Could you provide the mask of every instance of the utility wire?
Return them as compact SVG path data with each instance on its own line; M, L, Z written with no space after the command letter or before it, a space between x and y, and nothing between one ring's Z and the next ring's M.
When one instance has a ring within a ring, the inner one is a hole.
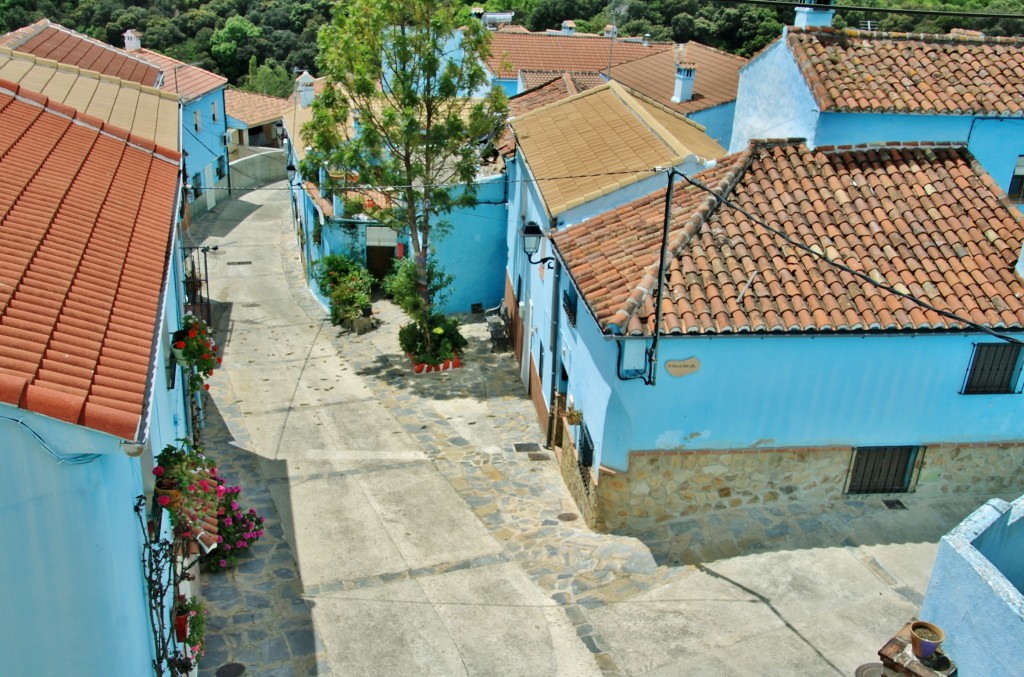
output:
M951 312L943 310L909 293L903 292L886 283L877 281L867 275L829 257L794 239L784 231L772 226L762 219L718 193L706 185L683 173L677 173L686 181L697 188L706 192L715 198L719 204L729 207L742 214L755 223L781 238L790 245L810 255L875 287L900 297L928 310L1009 343L1024 345L1024 341L998 332L990 328Z

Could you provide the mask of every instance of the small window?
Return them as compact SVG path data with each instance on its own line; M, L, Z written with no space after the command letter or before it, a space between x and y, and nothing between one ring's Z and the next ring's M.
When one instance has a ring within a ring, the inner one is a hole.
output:
M1019 204L1024 202L1024 156L1018 156L1017 162L1010 183L1008 191L1008 195L1010 199Z
M216 177L218 180L223 179L226 175L226 166L227 164L224 156L219 156L217 160L216 169L215 167Z
M1016 392L1020 373L1020 345L1009 343L976 344L963 394L1007 394Z
M882 493L903 493L909 490L913 468L920 448L916 446L873 446L854 448L847 492L849 494Z
M192 176L192 197L194 200L199 198L202 192L201 181L201 175L198 173Z
M193 117L194 119L194 128L196 132L201 132L201 117L199 111L194 111Z
M564 312L565 311L568 322L572 328L576 326L578 298L574 289L563 289L562 304Z
M583 422L580 427L579 453L579 457L578 461L580 466L585 468L589 468L593 467L594 451L594 445L590 434L585 422Z
M212 119L215 123L218 119L218 107L217 102L212 102L211 107L211 111Z

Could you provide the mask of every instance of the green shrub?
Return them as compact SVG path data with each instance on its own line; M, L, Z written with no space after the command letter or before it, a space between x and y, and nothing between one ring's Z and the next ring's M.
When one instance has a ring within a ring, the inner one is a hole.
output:
M332 324L339 324L343 321L358 318L362 313L364 308L369 307L371 303L372 276L363 264L342 254L328 254L316 262L313 271L313 278L317 282L319 291L329 299Z
M419 287L419 276L415 261L411 258L395 259L392 271L382 280L382 290L390 298L404 311L414 319L421 319L424 312L424 303ZM427 263L426 273L427 283L427 296L431 308L437 305L443 305L449 294L448 290L454 278L447 274L430 258Z

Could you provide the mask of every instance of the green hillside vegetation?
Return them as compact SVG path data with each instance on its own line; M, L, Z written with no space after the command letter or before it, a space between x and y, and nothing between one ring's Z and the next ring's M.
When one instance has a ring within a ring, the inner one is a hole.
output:
M0 0L0 31L8 32L44 17L117 46L123 45L122 33L130 28L142 33L143 46L220 73L244 88L276 95L288 95L296 69L307 69L316 74L317 32L330 19L333 2L320 0L153 0L133 2L122 0L83 0L76 2L49 0ZM489 11L515 11L515 21L533 30L558 29L565 18L575 20L578 32L601 33L606 24L617 25L619 37L639 37L649 33L653 40L683 42L692 40L750 57L780 35L784 24L792 23L793 9L699 0L491 0L481 3L463 3L461 14L468 21L470 4L478 4ZM1024 15L1024 0L840 0L834 26L860 28L865 21L873 21L875 30L944 33L955 27L978 30L990 35L1024 35L1024 21L1020 18L974 18L872 13L842 10L843 5L888 7Z

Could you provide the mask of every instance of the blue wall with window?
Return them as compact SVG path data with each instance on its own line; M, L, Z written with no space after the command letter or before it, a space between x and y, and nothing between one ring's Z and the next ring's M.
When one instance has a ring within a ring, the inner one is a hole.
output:
M1021 394L962 394L977 343L1000 343L995 339L962 334L903 336L760 336L662 337L655 388L638 380L622 381L617 378L618 342L599 334L591 316L579 320L568 389L579 404L598 449L599 463L625 470L630 450L766 448L800 446L859 446L924 445L947 442L992 442L1024 440L1024 401ZM666 371L666 361L698 359L698 371L676 378ZM1013 391L1020 392L1019 367L1014 376ZM623 343L639 342L649 346L650 340L626 338Z
M227 118L224 112L224 88L220 87L195 99L184 102L182 110L182 146L185 154L184 161L185 169L195 192L199 195L193 200L196 204L193 216L212 208L215 204L228 198L226 192L222 195L212 187L218 179L218 168L223 163L224 171L227 171L226 155L227 151L224 142L224 135L227 130ZM196 175L200 176L198 185L193 181Z

